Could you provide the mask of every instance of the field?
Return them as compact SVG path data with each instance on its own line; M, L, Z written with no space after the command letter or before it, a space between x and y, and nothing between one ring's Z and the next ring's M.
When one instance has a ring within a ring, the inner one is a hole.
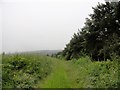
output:
M2 60L2 87L5 88L117 88L119 83L118 76L118 65L117 60L110 61L110 60L100 62L98 61L92 62L89 57L85 56L86 57L82 57L77 60L74 59L69 61L66 61L62 59L57 59L52 57L39 55L31 54L20 54L16 55L3 55Z

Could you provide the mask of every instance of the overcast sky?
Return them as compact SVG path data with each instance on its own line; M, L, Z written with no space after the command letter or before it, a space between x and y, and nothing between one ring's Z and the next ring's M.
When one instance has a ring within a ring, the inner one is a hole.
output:
M99 2L104 3L104 0L0 0L0 44L1 42L0 49L0 53L1 51L10 52L28 51L41 50L50 50L63 49L65 46L69 41L74 33L75 33L81 28L84 26L85 18L87 18L88 14L92 13L92 7L96 6Z

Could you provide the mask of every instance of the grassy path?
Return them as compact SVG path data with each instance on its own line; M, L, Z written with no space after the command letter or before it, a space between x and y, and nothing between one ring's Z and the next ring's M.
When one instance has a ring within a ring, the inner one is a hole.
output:
M70 88L71 84L71 82L69 78L69 76L67 72L68 67L67 66L65 63L65 61L57 61L59 62L55 63L56 64L54 69L52 73L50 73L52 74L48 76L40 86L42 88L66 88L64 87L69 88Z

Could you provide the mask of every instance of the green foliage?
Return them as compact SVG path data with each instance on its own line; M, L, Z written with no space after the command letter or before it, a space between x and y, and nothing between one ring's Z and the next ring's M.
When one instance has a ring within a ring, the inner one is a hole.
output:
M105 62L103 62L99 63L101 62L97 62L94 64L90 66L93 66L88 68L91 70L90 74L89 78L90 76L90 80L91 84L97 88L102 87L102 88L107 87L112 88L117 87L118 77L118 66L113 63L109 61Z
M29 88L34 87L35 83L36 85L38 81L46 77L51 71L51 63L50 58L42 56L32 55L6 55L4 56L3 57L3 67L2 71L3 70L2 74L3 78L2 76L3 84L3 88Z
M110 57L111 53L115 53L120 56L120 0L119 2L111 3L106 2L105 4L99 4L95 7L93 9L93 14L88 15L90 16L90 17L86 19L85 26L80 30L82 31L78 31L78 33L73 35L73 36L69 43L68 43L63 51L62 55L68 60L75 58L78 58L84 55L84 54L88 55L93 59L91 60L99 61L97 60L101 61L109 59L111 59Z
M74 34L72 39L71 39L69 44L67 44L65 49L63 50L62 55L65 56L66 59L69 60L75 58L79 58L79 56L83 56L85 52L85 40L81 34L80 30L77 34Z
M78 59L79 60L73 59L70 61L61 60L45 56L33 55L5 55L4 54L3 59L2 68L3 66L2 73L3 78L2 76L3 83L2 81L3 88L117 88L119 84L120 84L118 75L120 71L118 60L114 60L117 59L119 59L119 57L112 56L113 61L108 60L106 61L98 62L100 61L92 62L91 59L87 56L85 56Z
M69 62L69 66L70 65L72 69L69 71L70 73L69 75L71 79L73 84L72 83L72 88L117 88L118 86L119 81L118 77L119 75L118 70L119 72L118 67L118 62L115 61L117 60L112 61L108 60L109 61L105 61L99 62L100 61L95 62L91 62L91 61L88 57L86 58L87 57L83 57L77 60L73 60Z

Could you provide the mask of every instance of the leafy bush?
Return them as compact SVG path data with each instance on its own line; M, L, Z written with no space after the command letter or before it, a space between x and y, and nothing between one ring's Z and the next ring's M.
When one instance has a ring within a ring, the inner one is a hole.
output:
M36 85L38 81L46 77L51 71L51 63L48 59L47 57L34 55L6 55L4 56L3 57L3 74L2 72L3 79L2 77L3 81L3 88L30 88L35 86L35 83Z
M83 57L77 60L73 60L69 62L70 65L72 69L71 72L73 71L73 73L71 75L73 76L71 77L74 83L73 85L75 85L72 87L83 88L113 88L118 87L119 82L118 75L119 70L118 67L118 62L115 61L117 60L110 61L110 60L99 62L100 61L95 62L91 62L91 60L87 57Z

